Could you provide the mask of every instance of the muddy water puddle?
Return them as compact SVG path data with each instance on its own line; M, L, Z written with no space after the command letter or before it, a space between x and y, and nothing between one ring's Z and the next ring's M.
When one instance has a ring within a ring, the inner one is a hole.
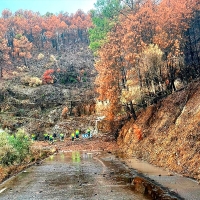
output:
M67 199L74 200L81 199L110 200L114 199L119 200L137 200L148 199L148 198L132 190L132 179L133 175L124 164L119 161L116 157L108 153L96 152L63 152L52 156L51 156L41 163L37 165L33 166L8 180L0 185L0 200L34 200L38 199L43 200L58 200Z

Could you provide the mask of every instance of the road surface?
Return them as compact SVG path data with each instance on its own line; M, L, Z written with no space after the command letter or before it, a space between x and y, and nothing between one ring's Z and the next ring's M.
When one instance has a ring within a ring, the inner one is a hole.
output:
M94 152L61 152L48 158L42 162L27 169L16 176L11 178L2 184L0 186L0 199L3 200L75 200L83 199L88 200L130 200L143 200L147 198L140 194L133 192L131 182L131 175L124 165L117 159L108 153Z

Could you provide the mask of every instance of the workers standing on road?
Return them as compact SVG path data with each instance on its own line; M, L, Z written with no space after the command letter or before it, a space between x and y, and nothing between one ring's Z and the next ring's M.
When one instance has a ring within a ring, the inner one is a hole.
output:
M86 132L86 133L90 139L91 136L91 133L89 127Z
M47 141L49 140L49 136L48 133L44 133L44 140Z
M32 141L35 141L36 139L36 135L34 134L31 135Z
M82 134L82 138L89 138L90 136L90 129L87 129L85 133L86 134Z
M64 134L62 133L60 133L60 141L64 141Z
M76 139L79 139L79 130L77 130L75 131L76 135Z
M56 141L56 139L57 135L54 131L53 136L54 141Z
M49 137L50 144L53 144L54 140L52 133Z
M72 132L71 137L72 141L74 141L75 134L73 133Z

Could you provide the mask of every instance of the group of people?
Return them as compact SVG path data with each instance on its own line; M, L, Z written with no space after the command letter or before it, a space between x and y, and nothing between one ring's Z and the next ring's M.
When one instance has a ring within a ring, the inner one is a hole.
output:
M74 131L71 135L71 140L74 141L75 139L79 139L79 134L80 134L79 130L76 130L74 134Z
M55 140L56 142L57 134L55 133L51 134L45 133L44 136L44 140L46 141L50 141L48 142L53 143ZM62 133L60 133L59 136L60 141L64 141L64 134Z
M45 133L43 134L44 138L44 141L50 141L48 142L53 143L55 140L56 142L57 136L57 134L55 133L51 134ZM71 140L74 141L75 139L78 140L80 139L80 132L78 129L72 133L71 136ZM86 129L88 130L83 134L82 133L82 138L91 138L92 136L90 129ZM64 134L62 133L59 134L59 139L60 141L64 141ZM37 140L37 136L36 134L32 134L31 136L32 140L33 141Z
M71 140L74 141L76 139L80 139L80 134L79 130L77 130L71 134ZM86 133L82 134L82 138L91 138L92 136L90 129L87 129Z

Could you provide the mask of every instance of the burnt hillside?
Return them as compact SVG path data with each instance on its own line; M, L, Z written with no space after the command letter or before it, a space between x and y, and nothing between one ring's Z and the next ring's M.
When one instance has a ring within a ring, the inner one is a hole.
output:
M87 42L80 42L66 45L66 47L59 52L54 49L48 51L34 51L33 57L29 61L29 67L25 67L22 61L20 60L14 63L13 70L5 70L3 78L0 85L1 89L0 96L1 105L0 103L0 119L1 127L14 131L18 128L25 128L29 134L34 133L41 137L45 131L51 132L55 131L55 127L66 134L70 133L74 128L85 128L84 124L89 125L90 121L88 116L94 112L94 99L93 84L96 73L93 66L94 62L93 54L88 48ZM44 83L44 72L52 69L53 73L49 74L49 80L53 82ZM80 116L87 116L88 120L79 122Z

